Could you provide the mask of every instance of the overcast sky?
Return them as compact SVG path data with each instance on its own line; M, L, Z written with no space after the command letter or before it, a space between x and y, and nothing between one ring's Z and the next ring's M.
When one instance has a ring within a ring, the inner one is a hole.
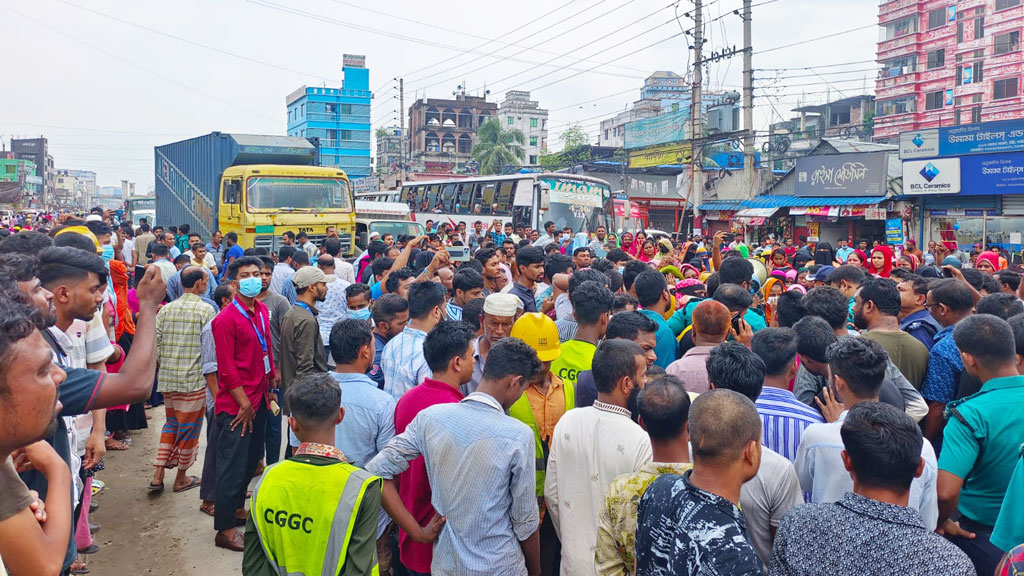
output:
M153 146L215 131L275 134L285 133L285 95L303 85L339 86L343 53L366 54L374 98L372 128L398 123L397 77L405 77L406 107L417 97L448 97L463 82L472 94L490 90L490 100L499 102L509 89L529 90L550 113L550 144L557 150L558 133L576 121L595 138L599 121L636 101L644 78L656 69L686 73L689 56L692 2L681 0L676 8L666 0L522 0L512 3L488 1L244 0L36 0L22 3L0 2L0 22L6 50L4 87L0 91L0 138L46 136L58 168L94 170L101 185L116 185L124 178L137 182L140 193L153 185ZM755 129L764 130L798 104L874 91L877 6L876 0L753 0L753 35L755 80ZM742 0L711 0L705 7L707 51L742 45L742 21L731 12L742 7ZM705 87L740 90L742 59L738 56L712 65ZM775 48L849 30L854 31L786 48ZM800 68L843 64L810 70Z

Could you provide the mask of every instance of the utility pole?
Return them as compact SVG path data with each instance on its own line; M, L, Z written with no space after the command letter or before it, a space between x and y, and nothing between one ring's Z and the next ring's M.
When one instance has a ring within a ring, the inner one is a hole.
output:
M748 196L752 198L757 193L756 186L757 182L755 164L753 113L753 80L752 59L751 0L743 0L743 10L742 14L744 47L743 54L743 121L746 132L743 138L744 170L744 181L746 185Z
M695 7L694 14L694 57L693 84L691 92L691 129L690 133L692 164L691 184L693 203L693 228L695 233L700 215L699 207L702 203L704 186L702 174L702 149L703 145L702 114L702 49L703 41L702 0L694 0Z
M406 177L407 154L409 138L405 128L404 86L404 78L399 78L399 92L400 108L399 112L400 122L400 132L401 136L400 141L401 173L401 184L404 184Z

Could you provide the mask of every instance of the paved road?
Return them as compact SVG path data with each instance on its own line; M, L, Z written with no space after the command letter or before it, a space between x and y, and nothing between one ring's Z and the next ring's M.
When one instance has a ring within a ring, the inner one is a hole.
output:
M165 477L166 490L158 496L151 496L147 489L153 473L152 462L156 455L159 433L164 421L163 407L148 411L153 415L148 429L134 432L130 450L108 453L105 470L98 475L106 484L106 488L93 499L101 505L90 520L101 525L101 530L95 534L95 540L103 549L85 559L94 576L134 576L143 575L178 576L241 575L242 554L214 547L213 518L199 511L199 488L176 494L170 490L174 472L169 470ZM190 474L201 476L205 443L205 428L199 451L199 461L190 468Z

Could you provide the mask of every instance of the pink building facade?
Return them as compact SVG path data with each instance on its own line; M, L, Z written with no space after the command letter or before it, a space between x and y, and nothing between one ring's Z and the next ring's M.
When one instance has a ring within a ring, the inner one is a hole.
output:
M876 57L880 68L875 94L874 141L896 143L900 132L973 123L1024 118L1024 54L1021 50L1024 31L1024 0L890 0L881 2L879 9L880 38Z

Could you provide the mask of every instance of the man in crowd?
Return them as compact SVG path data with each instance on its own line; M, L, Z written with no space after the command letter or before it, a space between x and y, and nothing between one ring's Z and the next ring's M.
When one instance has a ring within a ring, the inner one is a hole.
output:
M536 467L536 493L541 514L540 540L541 548L541 573L554 573L558 560L557 537L549 514L545 514L544 491L545 474L551 442L555 427L564 414L575 407L575 394L573 386L551 371L552 361L557 359L562 352L554 321L546 315L539 313L528 313L518 318L509 336L526 342L537 354L542 366L531 380L523 395L510 408L509 415L529 426L534 435Z
M260 278L261 282L261 291L255 298L265 305L269 314L271 339L271 348L275 365L275 377L271 382L271 391L276 391L280 385L282 377L281 362L282 357L281 348L282 338L281 325L285 315L290 311L291 305L285 297L270 290L270 285L274 268L274 264L270 256L263 256L258 258L261 262ZM268 412L263 443L264 448L260 452L278 455L280 451L281 441L281 414L275 416ZM277 456L273 457L272 463L277 461Z
M442 320L445 296L443 287L433 282L419 282L412 285L409 292L409 324L397 335L386 344L381 354L381 367L385 376L385 390L397 400L405 393L422 382L425 378L430 377L430 370L423 356L423 342L428 332Z
M943 429L945 423L944 412L946 405L957 397L957 391L963 372L963 364L960 352L952 336L957 323L972 314L974 302L970 288L965 283L955 279L941 279L930 284L927 299L927 307L934 318L943 328L934 335L934 344L930 352L928 368L924 382L921 388L921 394L928 403L928 412L922 425L924 436L941 450Z
M318 307L319 312L318 319L321 337L326 347L327 361L329 365L334 364L330 358L329 341L330 331L334 324L348 318L349 312L347 305L346 290L350 283L336 275L336 259L328 254L322 254L317 262L317 267L329 278L334 280L327 283L327 291L324 299Z
M900 294L900 321L899 328L921 342L930 351L934 344L934 337L942 328L926 307L928 290L930 284L928 279L918 276L914 276L900 282L897 287Z
M726 340L730 334L732 315L725 305L713 300L703 300L692 311L692 335L694 347L689 349L681 358L668 365L666 372L680 380L689 392L696 394L706 392L709 388L706 365L708 356L712 349Z
M590 281L584 281L573 291L574 317L578 325L574 338L563 343L559 357L553 362L551 368L560 379L575 387L579 372L591 369L591 365L598 344L605 334L608 324L613 297L610 291L602 284Z
M539 574L539 518L535 493L534 452L532 433L526 425L504 414L520 396L541 365L534 350L521 341L507 337L493 346L478 389L458 404L439 404L424 410L368 464L367 470L384 478L383 506L403 530L427 532L429 540L441 523L437 517L429 523L426 531L403 506L391 479L408 468L411 460L424 455L434 504L448 526L440 531L430 569L432 573L473 576L520 573Z
M166 283L177 273L177 269L170 259L170 248L162 243L154 243L151 248L150 252L151 258L151 263L159 269L162 277Z
M167 232L163 234L163 244L168 247L170 259L172 261L182 254L182 250L176 245L176 238L174 232ZM181 236L187 240L187 236Z
M205 246L207 253L213 256L216 267L220 270L224 264L224 257L227 249L223 243L224 236L220 230L215 230L211 236L210 242L208 242Z
M483 310L478 319L484 333L476 340L474 355L474 366L471 380L463 385L461 391L466 395L474 392L481 381L485 364L490 350L493 345L510 334L516 318L518 309L518 298L510 294L497 293L488 295L484 301Z
M888 405L872 402L860 402L850 409L840 428L841 456L844 469L852 476L852 489L835 502L810 504L797 507L786 516L779 528L768 573L774 575L813 573L844 574L895 574L926 573L974 576L975 570L967 556L929 529L916 509L909 506L912 482L922 474L925 464L921 456L924 441L917 425L904 413Z
M900 329L897 317L900 310L900 296L896 282L885 278L867 278L861 284L855 295L854 323L857 328L863 331L862 336L879 342L886 351L889 357L913 386L919 389L927 370L929 356L928 349L918 340Z
M280 327L282 340L280 348L281 390L287 390L288 386L300 376L309 373L322 373L328 370L325 351L318 319L319 311L316 306L326 298L328 278L319 268L309 266L299 269L291 279L296 289L296 304L282 317ZM268 464L277 461L277 454L267 454ZM289 414L287 404L284 408L285 415Z
M477 271L467 267L455 273L452 280L452 295L445 307L446 316L448 320L461 321L463 314L463 306L469 301L483 296L484 279Z
M235 285L238 292L234 301L214 319L212 325L218 365L218 390L215 407L218 433L217 468L217 486L214 527L217 532L215 545L235 551L244 551L243 537L235 526L245 523L247 516L243 506L247 484L255 471L265 438L265 428L269 402L278 400L269 386L276 376L267 307L256 298L262 289L261 271L262 261L254 257L243 257L229 264L228 277Z
M987 314L979 314L960 321L953 332L953 338L962 358L964 370L983 383L980 392L965 399L948 403L945 410L949 416L944 430L938 477L939 521L940 531L969 556L979 574L992 574L1003 553L989 541L1007 490L1020 450L1020 440L1024 435L1024 377L1017 372L1014 332L1005 321ZM959 522L949 519L954 510L960 513Z
M631 341L639 345L645 353L646 367L650 369L657 357L655 352L656 344L655 334L657 327L654 321L637 311L619 312L611 316L605 335L606 340L622 339ZM581 407L592 406L598 395L592 370L586 370L578 374L576 389L576 406Z
M236 232L228 232L224 237L226 247L223 262L220 266L220 277L218 281L222 280L227 275L227 268L231 262L244 256L244 251L238 243L238 237Z
M864 402L878 402L878 394L885 376L886 352L876 341L863 338L843 337L829 347L826 355L830 374L829 395L841 404L842 411L836 421L807 427L802 436L795 465L803 490L811 494L812 502L837 502L853 488L851 477L843 464L841 431L842 423L851 407ZM936 462L935 453L930 443L924 441L920 455L925 464L923 474L911 484L909 505L920 513L928 529L933 530L937 523Z
M150 227L148 223L141 223L139 226L140 233L135 237L135 244L132 261L139 266L145 266L149 264L150 260L150 245L156 241L155 236L150 231Z
M199 298L206 289L207 278L201 268L194 266L182 270L181 280L185 292L181 297L161 308L156 318L158 366L157 390L163 394L166 420L162 430L155 465L155 472L150 485L150 491L163 491L165 469L178 469L172 488L175 493L199 486L201 480L194 476L187 476L187 471L195 460L206 403L206 382L202 370L200 337L204 326L216 316L214 308Z
M296 252L294 247L286 244L278 250L278 260L274 267L270 285L270 291L281 295L284 281L291 278L295 271L292 265L292 260Z
M379 299L375 301L372 308L373 324L372 328L374 341L374 360L366 375L377 384L378 389L384 390L384 374L380 364L380 358L383 350L388 341L403 330L409 319L409 308L407 300L395 294L385 294ZM365 287L365 285L353 285L356 286ZM370 307L364 310L371 311ZM359 320L366 322L365 318Z
M651 482L661 474L682 474L691 469L690 463L688 418L691 400L681 381L671 376L663 376L650 381L638 395L639 424L647 432L652 448L652 461L646 464L637 472L620 475L610 485L599 513L597 544L595 560L597 575L632 575L635 571L635 541L638 503Z
M774 531L789 510L803 502L803 497L798 479L792 463L784 457L762 444L760 462L755 477L743 484L740 496L740 507L746 522L748 539L762 561L767 562L770 557ZM765 371L764 364L756 354L738 342L727 342L714 349L708 357L708 374L712 389L724 389L739 393L755 403L762 391Z
M561 569L563 574L595 574L595 554L597 538L597 520L609 484L620 475L638 471L651 460L651 445L646 433L631 418L630 409L646 382L646 364L644 351L633 342L618 339L602 342L594 355L593 372L599 399L590 407L571 410L562 416L555 428L547 468L544 491L547 508L562 544Z
M795 332L788 328L768 328L755 334L751 341L751 349L765 364L764 387L754 403L763 422L763 444L792 462L796 459L802 433L811 424L825 422L821 414L798 400L789 388L795 377L797 370L798 339Z
M244 539L243 574L249 576L280 573L309 574L325 571L330 573L377 574L376 538L380 506L380 479L346 461L348 455L335 446L336 427L344 422L346 413L339 384L327 374L310 374L302 377L287 391L287 405L294 407L288 425L300 443L293 457L267 469L253 490ZM272 518L287 510L293 518L299 518L299 530L289 523L276 523Z
M207 445L204 452L203 479L200 488L200 511L210 516L214 516L216 488L216 441L218 434L216 429L215 406L215 399L217 395L217 361L211 321L204 325L200 337L202 371L206 384L206 435ZM232 283L223 283L215 291L214 299L217 304L216 313L222 311L234 301L237 291Z
M828 284L839 291L842 295L848 299L848 315L847 322L851 324L854 320L853 315L853 310L855 303L854 298L857 291L861 285L868 276L863 268L853 265L845 265L833 270L828 276Z
M729 390L712 390L701 395L693 402L689 414L693 469L681 475L665 474L654 480L640 499L636 535L636 573L640 576L696 575L703 574L761 574L762 564L747 538L745 521L739 507L742 484L755 476L761 459L761 424L753 403L742 395Z
M517 253L515 263L519 273L518 279L507 292L514 295L521 300L524 312L538 312L534 292L536 284L540 282L544 275L544 253L541 248L534 246L521 248Z
M669 309L670 301L673 297L668 291L664 275L654 270L645 270L636 277L632 287L642 308L641 313L653 320L659 326L656 335L657 345L656 349L657 359L654 364L666 369L677 357L678 343L672 330L663 316Z

